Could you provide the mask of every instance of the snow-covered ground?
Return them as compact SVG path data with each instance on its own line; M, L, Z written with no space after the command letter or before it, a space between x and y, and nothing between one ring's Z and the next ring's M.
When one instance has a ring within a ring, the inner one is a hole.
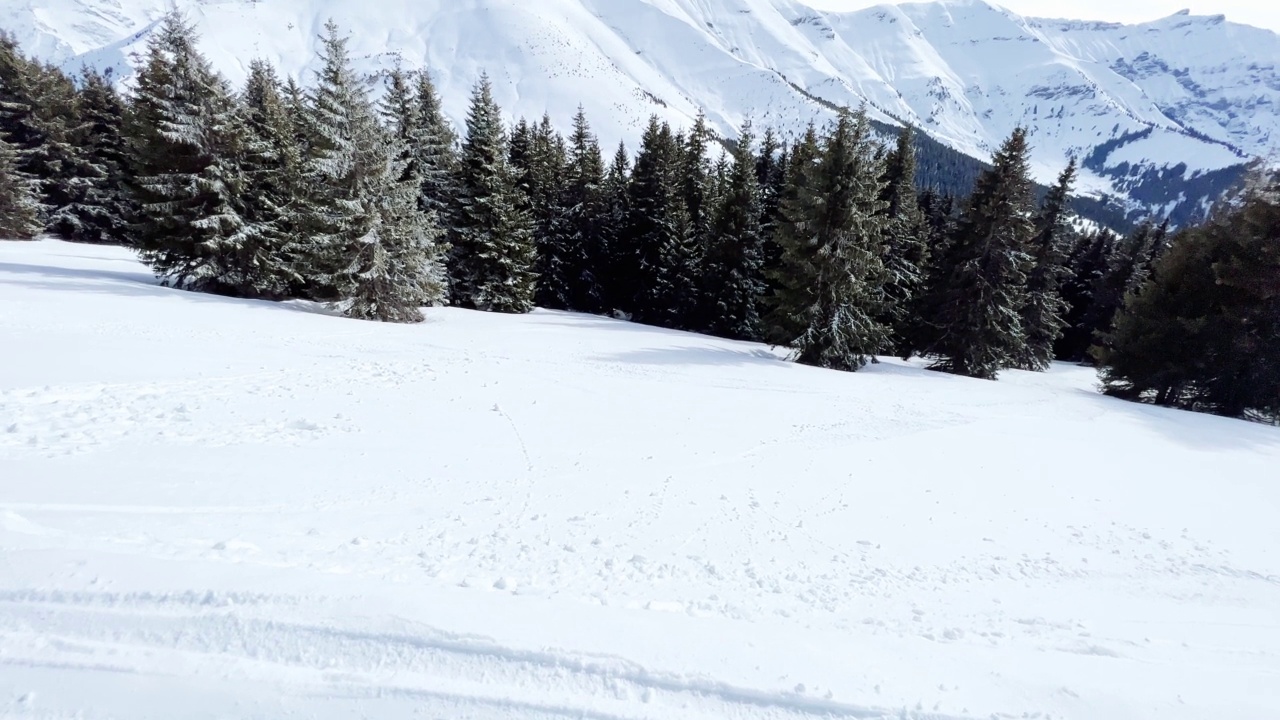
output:
M0 244L0 716L30 718L402 718L883 718L1275 719L1280 710L1280 430L1125 403L1096 395L1090 370L1064 366L1044 375L1009 372L997 383L952 378L893 361L849 375L786 364L767 348L550 311L515 317L433 309L423 326L388 326L335 318L308 306L238 301L159 288L127 251L50 242Z

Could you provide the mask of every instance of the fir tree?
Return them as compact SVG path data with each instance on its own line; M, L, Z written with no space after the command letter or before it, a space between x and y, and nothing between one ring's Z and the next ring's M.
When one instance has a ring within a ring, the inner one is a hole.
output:
M1151 249L1153 237L1159 228L1150 222L1144 222L1124 237L1113 243L1107 255L1105 267L1090 289L1090 305L1083 317L1083 330L1087 335L1088 346L1084 349L1088 356L1093 356L1092 345L1103 340L1111 330L1117 313L1123 305L1126 295L1146 282L1149 264L1148 253Z
M39 219L39 208L36 182L18 169L18 154L15 147L0 134L0 239L24 240L36 237L42 229Z
M596 313L606 309L605 291L602 285L607 280L609 220L612 215L606 195L605 169L600 147L591 130L583 109L579 106L569 143L564 185L560 202L561 212L556 231L561 237L565 261L566 293L567 306L574 310ZM625 176L625 168L620 171Z
M564 223L563 193L567 151L563 140L553 127L549 117L544 116L539 123L526 129L527 136L521 138L519 145L512 145L512 164L523 201L523 205L532 221L534 241L537 248L536 270L538 279L535 301L539 306L555 309L570 309L572 305L572 282L581 261L571 256L570 239Z
M679 328L684 327L696 305L696 249L692 241L690 216L684 201L683 144L666 124L660 124L655 116L651 118L642 139L630 182L628 223L624 234L626 267L617 275L631 300L629 310L637 321L666 327Z
M508 160L508 149L498 106L493 100L491 84L487 76L482 77L473 94L460 161L456 210L452 214L457 223L452 268L455 304L482 310L515 313L529 312L533 307L536 284L535 264L537 257L530 220L520 208L520 196Z
M918 292L898 319L896 341L899 356L908 359L918 353L925 353L935 346L941 336L940 319L947 301L947 294L951 268L947 265L956 225L954 198L929 189L918 195L917 201L924 220L926 260L921 270L921 281Z
M1021 312L1026 303L1026 276L1032 262L1027 250L1035 228L1032 221L1033 198L1027 158L1028 152L1026 130L1018 127L993 157L993 166L979 177L962 217L946 261L950 275L940 319L941 335L933 350L941 357L932 365L936 369L981 379L994 379L1001 370L1012 367L1023 353L1027 336L1021 322Z
M605 176L602 193L603 213L597 232L598 240L598 254L595 263L601 297L601 309L607 312L620 313L631 307L634 296L628 292L632 287L628 273L633 264L630 252L636 245L629 237L631 168L628 154L624 143L620 142Z
M1054 352L1057 359L1067 361L1079 362L1087 359L1089 350L1094 341L1094 330L1090 313L1094 306L1094 294L1107 268L1109 259L1120 239L1110 230L1100 229L1080 235L1067 261L1069 273L1062 287L1062 296L1067 307L1063 332L1055 346Z
M758 184L753 132L749 121L741 130L735 147L733 160L717 210L711 239L703 261L702 278L707 305L705 330L712 334L735 339L759 340L762 330L759 304L765 289L763 276L764 252L761 224L762 209L760 188Z
M920 205L916 190L916 157L914 145L914 128L905 125L898 137L896 146L886 157L881 199L884 205L884 261L887 277L885 288L885 310L880 320L891 327L894 333L896 350L908 356L914 350L907 338L912 334L909 326L914 320L912 313L923 290L929 253L926 219Z
M108 78L88 68L82 75L79 102L81 124L78 141L86 159L95 169L94 176L81 201L78 214L79 220L67 238L77 242L123 244L129 243L128 224L134 210L125 191L126 183L125 173L126 161L122 146L122 138L125 104Z
M411 135L410 144L414 152L420 178L422 183L419 204L423 211L436 213L444 227L452 227L453 219L449 214L456 191L456 177L458 161L456 147L456 136L444 115L437 91L428 73L424 71L417 75L416 97L418 127Z
M778 247L779 256L777 262L765 275L771 286L771 293L767 301L770 308L766 321L766 339L774 345L788 346L805 330L804 311L815 302L813 279L816 275L816 249L811 232L814 197L812 188L817 174L821 153L816 129L811 123L791 150L776 223L772 239Z
M252 295L257 268L245 259L257 254L246 250L261 241L265 228L247 219L243 201L250 182L242 164L248 150L243 118L225 80L214 72L195 46L195 33L181 16L170 13L149 42L146 60L137 77L135 95L124 127L132 191L137 204L137 216L131 232L141 256L166 283L190 289L238 295Z
M1026 339L1015 365L1025 370L1046 371L1054 358L1054 346L1062 335L1066 322L1066 303L1060 291L1061 285L1068 273L1066 249L1070 238L1069 212L1070 192L1076 173L1076 164L1073 158L1042 202L1036 220L1035 234L1031 243L1032 266L1027 276L1026 301L1022 309L1021 320Z

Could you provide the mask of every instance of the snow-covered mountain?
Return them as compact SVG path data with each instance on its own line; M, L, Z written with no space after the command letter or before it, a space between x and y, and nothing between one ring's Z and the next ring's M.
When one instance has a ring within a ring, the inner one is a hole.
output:
M188 13L204 35L203 48L224 73L239 80L250 58L266 57L289 73L305 76L313 69L317 35L330 17L353 34L352 49L370 72L396 63L432 69L453 118L462 118L470 89L482 70L494 77L499 102L514 116L549 114L564 125L582 103L605 141L633 140L650 113L684 125L702 108L715 128L729 137L746 117L788 130L831 116L831 107L867 104L882 121L915 123L937 140L972 157L983 158L1019 123L1032 128L1037 179L1048 182L1073 154L1087 166L1082 189L1117 195L1135 206L1168 210L1182 200L1200 202L1251 157L1273 155L1280 145L1280 34L1185 12L1149 23L1130 25L1026 18L982 0L944 0L839 13L817 11L796 0L388 0L355 4L346 0L9 0L0 21L30 51L74 71L85 63L128 70L158 17L174 6Z

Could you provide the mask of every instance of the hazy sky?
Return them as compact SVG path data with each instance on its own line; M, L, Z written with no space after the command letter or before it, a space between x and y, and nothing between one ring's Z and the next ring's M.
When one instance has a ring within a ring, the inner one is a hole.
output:
M1024 15L1129 22L1156 19L1189 7L1193 13L1203 15L1224 14L1231 20L1280 31L1280 3L1275 0L1219 0L1208 2L1198 2L1191 0L1075 0L1069 3L1058 0L993 0L998 4ZM807 4L824 9L855 9L883 3L883 0L801 0Z

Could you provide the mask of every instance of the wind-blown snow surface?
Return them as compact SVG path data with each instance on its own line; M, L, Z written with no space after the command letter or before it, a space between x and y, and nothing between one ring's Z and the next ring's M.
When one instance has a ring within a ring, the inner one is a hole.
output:
M512 116L550 116L565 127L581 102L608 145L623 137L634 142L651 113L683 126L703 108L713 126L730 138L745 119L790 130L830 118L829 104L855 107L868 102L873 115L916 124L935 138L984 161L1016 125L1032 129L1036 177L1050 183L1072 155L1084 158L1109 139L1127 138L1084 169L1083 189L1127 194L1130 172L1183 166L1188 177L1280 150L1280 34L1214 18L1180 14L1149 23L1129 25L1031 19L979 0L956 0L878 7L850 13L820 12L794 0L388 0L361 3L338 0L11 0L0 11L0 26L11 29L26 48L75 72L85 63L129 72L157 19L172 6L185 10L204 35L203 47L218 68L239 82L253 57L267 57L288 73L306 78L314 69L318 35L330 17L352 34L352 49L366 71L385 69L397 61L433 70L453 120L463 119L470 90L483 69L494 76L496 97Z
M1124 403L1096 395L1089 370L1062 366L1045 375L1009 372L997 383L957 379L892 361L849 375L790 365L763 347L542 310L523 318L434 309L423 326L390 326L340 319L304 306L238 301L159 288L127 251L56 243L0 243L0 689L0 715L27 718L321 717L573 718L893 718L1266 719L1280 716L1280 430Z

